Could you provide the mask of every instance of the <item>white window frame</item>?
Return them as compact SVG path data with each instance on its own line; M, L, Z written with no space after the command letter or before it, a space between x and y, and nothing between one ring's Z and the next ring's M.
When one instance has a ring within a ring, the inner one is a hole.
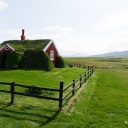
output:
M54 50L50 50L50 59L53 60L54 60Z
M5 50L9 50L9 48L7 47L5 47Z

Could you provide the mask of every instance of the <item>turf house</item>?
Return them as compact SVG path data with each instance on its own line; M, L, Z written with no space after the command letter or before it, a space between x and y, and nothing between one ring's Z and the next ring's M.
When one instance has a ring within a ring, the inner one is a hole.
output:
M60 66L58 60L64 59L60 56L59 55L58 51L53 40L47 39L29 40L25 40L24 29L22 31L21 40L11 40L5 41L1 44L0 51L0 68L9 69L16 69L20 68L27 69L41 69L49 71L50 70L55 66L56 67L63 67L65 66Z

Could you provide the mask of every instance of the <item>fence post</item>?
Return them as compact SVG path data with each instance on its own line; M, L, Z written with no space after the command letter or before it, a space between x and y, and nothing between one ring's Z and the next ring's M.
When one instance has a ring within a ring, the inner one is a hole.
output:
M90 67L89 65L88 68L88 72L90 68Z
M91 66L88 66L88 79L91 75Z
M93 73L93 67L92 65L91 72L91 76Z
M73 80L72 89L72 95L76 94L75 93L75 80Z
M84 78L84 82L86 82L86 73L85 71Z
M93 65L92 74L94 73L94 67Z
M10 87L11 95L11 102L9 103L13 104L14 102L14 98L15 86L15 82L12 82Z
M90 74L89 76L91 76L91 74L92 68L90 66L90 72L89 70Z
M87 80L89 77L89 71L88 69L87 76Z
M82 76L80 74L80 88L82 85Z
M63 109L62 108L63 95L63 90L64 82L60 82L60 86L59 97L59 110Z
M92 68L90 66L90 77L92 74Z

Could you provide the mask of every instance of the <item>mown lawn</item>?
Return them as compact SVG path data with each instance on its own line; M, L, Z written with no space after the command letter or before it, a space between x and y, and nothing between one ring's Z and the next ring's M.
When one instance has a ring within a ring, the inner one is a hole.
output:
M60 128L111 128L124 128L128 127L128 125L124 123L126 122L124 121L128 121L128 100L127 102L128 96L128 78L127 80L128 74L128 70L124 70L106 69L98 70L98 68L92 77L91 77L87 83L86 88L82 89L84 90L81 94L79 100L72 106L73 107L68 109L64 107L62 112L59 114L57 118L45 126L46 128L53 127L53 128L57 126Z
M0 128L30 128L37 127L40 125L42 126L49 122L53 119L59 114L58 109L58 102L56 101L51 101L40 99L26 97L15 95L14 105L9 106L10 98L10 94L8 94L0 92ZM72 80L77 78L86 71L87 71L87 69L77 68L65 68L63 69L55 69L51 72L47 72L39 70L8 70L0 71L0 81L3 82L10 82L14 81L17 83L28 85L37 85L43 87L47 87L60 89L59 88L60 81L64 81L64 86L66 86L72 82ZM0 89L6 89L8 88L4 85L0 85Z
M36 85L44 87L51 87L58 88L59 86L60 81L63 81L65 85L67 85L72 82L72 80L77 78L86 71L88 70L86 69L79 68L73 67L75 68L62 68L58 69L56 68L49 72L44 71L40 70L4 70L0 70L0 81L7 82L13 82L22 84L31 85Z
M10 100L10 94L0 93L1 97L0 98L0 128L41 128L51 128L49 127L56 128L127 128L128 126L124 121L128 121L128 103L127 99L128 95L128 70L116 69L97 69L94 73L76 94L73 98L69 99L69 102L65 103L65 104L61 112L57 111L58 109L58 103L56 102L44 100L33 98L29 98L18 96L16 96L14 105L10 106L7 104ZM76 68L68 68L64 69L56 69L52 72L34 71L18 71L20 70L10 71L7 75L5 71L0 72L0 81L16 81L16 83L35 84L46 87L46 82L49 87L55 86L53 87L58 88L59 84L59 80L64 80L68 84L74 79L78 77L86 69ZM42 82L38 80L42 78ZM49 75L49 78L44 78ZM28 73L26 76L24 72ZM39 76L36 74L40 74ZM58 77L60 78L58 81Z

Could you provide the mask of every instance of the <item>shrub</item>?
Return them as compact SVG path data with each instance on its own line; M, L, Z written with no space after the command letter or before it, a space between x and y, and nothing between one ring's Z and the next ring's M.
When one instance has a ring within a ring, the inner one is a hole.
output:
M38 69L44 69L42 70L48 71L52 70L53 66L54 67L52 62L47 54L42 51L28 50L24 52L23 57L21 61L22 65L23 68Z
M42 89L38 88L37 87L36 85L32 85L31 87L26 90L25 89L25 93L29 94L38 95L42 94Z
M14 52L13 53L9 53L7 56L5 63L5 68L10 69L15 69L19 68L20 63L19 65L19 63L21 59L22 55L20 53Z
M54 64L53 63L50 59L48 55L49 54L47 54L43 52L44 56L42 57L43 63L43 70L48 71L52 70L54 68Z
M29 86L31 87L27 89L25 91L26 94L38 95L41 95L49 97L54 95L54 92L53 91L43 90L42 89L37 87L36 85L31 85L33 86Z
M56 59L55 67L58 68L64 68L65 67L65 63L63 58L62 57L58 55Z

